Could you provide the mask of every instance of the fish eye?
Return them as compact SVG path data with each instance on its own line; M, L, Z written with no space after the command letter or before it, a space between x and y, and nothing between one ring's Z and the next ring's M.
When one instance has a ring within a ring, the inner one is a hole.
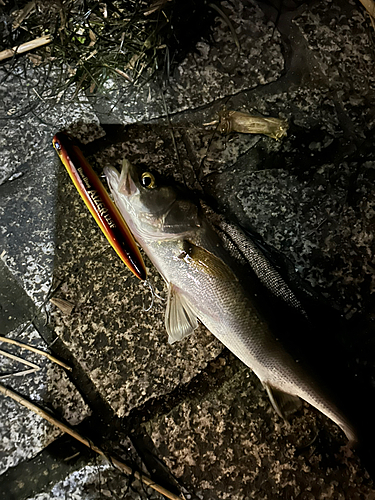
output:
M142 186L148 189L152 189L156 187L155 179L153 175L149 172L144 172L141 176L141 182Z
M61 147L60 143L57 141L56 140L53 144L53 146L57 152L60 152L62 148Z

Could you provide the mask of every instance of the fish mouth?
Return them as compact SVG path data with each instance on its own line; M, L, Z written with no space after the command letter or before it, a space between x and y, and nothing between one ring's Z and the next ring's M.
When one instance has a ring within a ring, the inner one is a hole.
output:
M136 194L139 190L135 183L133 179L137 179L137 173L134 167L127 159L123 159L122 168L120 176L118 189L120 193L127 196L131 196Z

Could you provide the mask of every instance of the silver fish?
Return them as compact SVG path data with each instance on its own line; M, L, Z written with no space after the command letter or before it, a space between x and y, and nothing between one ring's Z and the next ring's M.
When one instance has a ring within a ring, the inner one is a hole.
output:
M280 416L284 416L289 406L300 402L300 398L315 407L333 421L343 430L350 442L356 442L356 435L351 425L315 382L287 352L277 338L273 327L277 324L277 320L267 317L264 305L266 301L258 291L264 285L270 296L282 302L287 310L303 318L305 313L299 301L287 284L258 248L239 228L220 219L216 231L200 206L184 195L174 186L158 185L153 174L149 172L139 173L128 161L124 159L121 175L114 167L107 167L104 172L115 202L136 239L164 279L168 288L168 298L165 320L165 325L171 343L192 333L198 325L198 320L258 376L266 390L275 409ZM242 270L245 263L251 263L253 282L243 279Z

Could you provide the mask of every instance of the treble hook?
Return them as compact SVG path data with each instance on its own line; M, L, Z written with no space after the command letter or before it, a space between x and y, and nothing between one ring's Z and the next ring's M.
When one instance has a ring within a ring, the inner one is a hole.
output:
M148 287L151 293L152 301L151 299L151 304L146 310L144 304L144 302L142 308L144 312L148 312L152 307L154 303L154 299L156 298L163 302L166 302L166 298L162 296L157 293L156 292L153 285L151 284L149 280L145 280L141 283Z
M155 293L151 284L148 280L145 280L141 283L144 285L148 286L149 289L151 293L151 303L149 307L145 309L145 305L143 301L142 311L146 312L150 311L153 306Z

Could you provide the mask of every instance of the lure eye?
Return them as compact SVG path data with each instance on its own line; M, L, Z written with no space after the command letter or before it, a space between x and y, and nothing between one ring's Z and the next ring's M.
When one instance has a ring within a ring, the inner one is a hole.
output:
M61 150L61 146L59 142L57 141L56 140L53 144L54 147L57 152L60 152Z
M153 175L149 172L144 172L141 176L141 182L142 186L148 189L152 189L156 187L155 179Z

